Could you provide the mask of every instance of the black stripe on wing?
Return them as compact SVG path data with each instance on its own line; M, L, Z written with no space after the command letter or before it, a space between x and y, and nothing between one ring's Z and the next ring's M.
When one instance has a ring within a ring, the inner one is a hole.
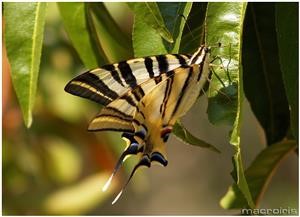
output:
M153 61L150 57L147 57L144 59L144 63L150 78L153 78L154 77L153 66Z
M166 108L170 95L171 92L173 87L172 88L173 84L174 78L172 75L168 81L167 86L166 88L164 97L163 102L161 105L160 111L162 115L162 118L164 118L166 110Z
M177 111L178 108L181 103L181 101L189 84L193 73L193 67L190 67L189 69L189 73L185 81L179 96L174 109L172 113L172 116L174 116L174 115Z
M109 115L114 114L114 115L119 117L124 120L131 121L133 118L133 116L129 114L127 114L117 108L112 107L108 106L102 109L100 114L95 117L95 118L105 115Z
M187 62L185 58L182 57L184 56L177 54L173 54L173 56L174 56L178 59L179 63L179 64L183 66L183 65L187 65Z
M132 93L137 101L139 102L144 96L145 94L143 88L140 86L135 87L132 91Z
M128 94L125 94L119 98L122 99L123 99L127 101L127 103L131 105L132 106L137 107L137 104L131 96L131 93L130 95Z
M111 89L96 75L90 72L86 72L78 76L73 79L66 85L65 90L66 92L79 96L90 99L96 102L101 104L106 105L113 101L114 100L120 96L117 93Z
M132 123L132 121L133 117L121 111L116 108L110 107L106 107L101 110L101 111L99 115L98 115L90 122L88 130L91 131L100 131L107 130L114 131L129 132L133 132L134 130Z
M160 55L156 56L156 59L158 62L159 69L160 73L163 73L168 71L169 69L169 63L168 63L166 55Z
M111 64L107 64L109 65L105 65L100 68L102 68L110 72L115 81L116 81L121 85L124 87L124 84L123 84L121 79L116 69L115 70L115 66Z
M118 66L119 69L123 78L128 85L132 88L136 87L137 83L135 76L134 76L129 64L125 61L123 61L119 63Z

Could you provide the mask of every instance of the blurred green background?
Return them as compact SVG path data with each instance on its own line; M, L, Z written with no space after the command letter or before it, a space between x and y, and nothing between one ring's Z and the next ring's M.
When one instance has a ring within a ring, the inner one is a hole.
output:
M203 95L183 119L184 125L196 136L213 144L223 152L219 154L207 150L183 144L172 135L167 144L169 165L165 168L154 166L149 169L140 169L135 176L118 202L112 206L111 202L120 189L132 165L131 161L125 163L125 168L107 192L103 193L101 189L111 172L124 145L119 133L91 133L86 130L89 122L100 109L99 105L84 99L67 94L63 89L66 83L76 75L86 70L69 41L55 3L49 3L45 32L33 125L29 130L25 128L21 114L11 82L9 68L4 49L2 72L3 91L2 100L3 117L2 124L3 133L2 160L2 187L3 215L33 215L66 214L108 215L112 214L123 215L204 215L239 214L238 210L225 210L220 207L219 201L232 183L230 172L232 168L231 158L233 150L228 141L229 127L217 127L210 124L206 116L207 96ZM261 208L274 208L283 207L298 208L298 158L293 152L280 164L261 202ZM263 131L249 108L249 104L245 101L243 110L242 147L245 169L253 161L255 157L266 145ZM133 20L132 13L125 3L105 3L116 21L129 37Z

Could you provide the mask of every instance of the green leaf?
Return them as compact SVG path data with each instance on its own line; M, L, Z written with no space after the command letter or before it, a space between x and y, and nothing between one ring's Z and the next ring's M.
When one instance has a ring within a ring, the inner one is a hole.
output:
M141 17L143 17L143 22L148 25L147 26L151 27L162 37L167 41L171 43L173 43L173 38L171 34L167 28L166 27L162 16L156 2L139 2L135 3L127 3L137 16L137 14Z
M173 53L177 53L179 52L179 48L181 41L182 34L186 21L181 15L187 18L191 10L193 2L172 2L174 3L168 2L159 2L157 3L161 13L166 25L167 29L169 29L172 36L175 41L171 44L170 42L166 45L168 52Z
M241 115L243 99L243 88L241 64L241 49L243 24L247 3L213 3L209 2L207 7L206 18L206 44L210 46L215 46L219 43L222 43L223 47L213 49L212 55L218 55L219 64L223 64L223 67L217 67L210 83L209 91L208 95L210 104L215 100L219 101L218 96L223 94L227 103L217 103L219 107L215 108L209 105L208 111L209 116L214 116L221 110L225 110L225 117L220 119L221 123L226 119L231 125L233 121L233 128L230 137L230 143L233 145L235 152L233 156L233 170L232 175L238 187L246 198L247 202L251 208L254 208L254 204L244 175L241 153L240 142ZM232 94L228 96L225 91L226 90ZM232 104L232 107L226 104ZM220 122L215 122L214 124L220 123Z
M133 32L133 45L135 56L147 56L160 54L173 53L178 53L179 46L185 21L183 19L179 14L180 13L187 17L190 11L191 3L167 3L171 7L167 7L162 3L158 3L162 11L162 14L166 21L169 28L171 28L175 42L176 43L171 44L163 40L162 38L155 28L148 24L145 20L145 16L143 11L141 12L135 9L135 14ZM134 7L135 4L130 3L131 7ZM140 8L140 3L136 3Z
M291 126L294 137L298 140L298 110L299 112L298 103L298 82L299 84L298 71L299 64L298 62L299 58L298 53L299 48L298 43L298 3L276 3L275 8L276 27L277 33L277 37L279 52L280 68L281 68L284 85L288 100L290 108L290 112Z
M82 2L71 3L62 2L58 3L57 2L60 12L63 19L64 25L72 43L84 64L88 68L94 68L98 66L103 65L107 63L107 59L99 41L94 24L92 20L91 15L87 8L87 4Z
M132 37L133 43L134 55L135 57L152 56L150 55L164 54L168 53L168 52L164 45L163 40L159 34L157 34L156 30L150 27L149 26L149 25L144 22L144 19L143 14L136 13L134 17L134 21Z
M127 59L132 56L132 51L131 42L128 36L122 32L122 31L111 16L106 8L103 3L86 3L89 10L93 13L94 17L94 21L96 29L101 45L105 51L107 55L110 62L116 62Z
M272 144L281 140L284 138L289 127L289 113L288 104L283 83L280 67L275 25L275 3L249 3L245 21L244 30L243 62L244 82L244 90L247 98L256 117L264 129L266 136L268 145ZM291 82L295 83L295 79Z
M264 149L256 158L250 166L245 172L245 175L254 200L256 207L263 195L263 194L266 189L267 185L275 172L279 164L284 158L286 156L297 148L297 145L295 141L290 140L275 144ZM222 207L226 209L242 208L249 207L244 197L237 186L234 183L229 189L225 196L222 199L220 203Z
M221 153L217 148L210 144L192 135L180 122L181 121L177 121L175 125L173 127L173 131L172 131L177 138L186 143L192 145L204 148L207 148L218 153Z
M236 118L238 104L237 100L240 77L240 52L241 47L242 27L246 4L234 3L208 3L206 15L206 25L205 34L206 38L205 43L213 48L211 54L213 60L216 56L217 58L213 62L214 66L210 67L214 72L210 84L208 95L209 99L208 112L208 116L211 123L216 124L224 124L233 125ZM219 43L221 43L221 47L217 47Z
M22 111L25 124L28 128L31 126L32 120L32 111L34 104L36 92L40 61L42 47L43 35L46 11L47 3L5 3L4 6L5 28L5 43L8 57L11 67L12 82Z

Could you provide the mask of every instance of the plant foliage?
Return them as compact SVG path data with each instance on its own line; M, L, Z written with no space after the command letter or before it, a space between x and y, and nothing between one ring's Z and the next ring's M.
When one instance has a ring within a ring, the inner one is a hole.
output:
M65 29L73 46L86 68L93 68L108 63L136 57L170 53L191 52L203 43L212 47L213 72L207 94L209 102L207 111L210 122L215 125L225 124L231 127L228 142L234 150L232 158L233 166L233 184L221 201L221 206L226 209L249 207L256 208L268 182L282 158L297 148L298 127L298 3L223 3L219 2L199 3L166 2L128 3L134 17L131 39L118 25L111 16L103 3L77 3L57 3ZM23 114L25 125L30 128L32 118L42 49L44 26L47 3L4 3L5 43L11 68L11 75L15 91ZM243 120L242 108L245 96L250 103L253 112L264 130L267 141L267 146L244 172L240 131ZM218 151L215 147L195 137L178 122L173 133L187 143Z

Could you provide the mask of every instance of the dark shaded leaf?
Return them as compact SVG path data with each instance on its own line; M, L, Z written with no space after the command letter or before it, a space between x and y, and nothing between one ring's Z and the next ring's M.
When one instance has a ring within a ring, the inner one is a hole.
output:
M204 148L208 148L215 152L221 153L220 152L217 148L210 144L194 136L178 121L177 121L175 125L173 127L173 131L172 131L177 138L186 143L191 145L198 146Z
M295 2L294 3L288 2L290 3L276 3L275 6L276 28L277 32L277 40L278 42L280 66L282 73L283 80L290 108L290 112L291 126L294 137L298 140L298 114L299 110L298 105L298 90L299 80L298 75L299 62L298 50L299 52L298 38L299 38L298 34L299 30L298 15L299 3Z
M279 164L284 158L284 157L297 148L297 145L295 141L290 140L286 141L272 145L263 150L256 158L250 166L245 172L245 175L253 198L256 206L257 206L265 190L267 185L275 172ZM239 189L235 183L229 189L225 196L221 199L221 206L226 209L243 208L249 207L244 197Z
M286 97L282 79L282 74L280 68L275 25L275 3L250 3L247 12L244 28L244 37L243 56L244 88L245 94L251 106L253 112L264 129L266 136L268 145L270 145L281 140L285 137L289 124L289 116L288 103Z
M47 3L8 3L4 3L5 31L5 44L9 61L11 66L11 72L13 85L22 111L25 124L28 128L32 125L32 111L34 104L36 93L40 61L42 46L44 27Z
M194 2L192 6L191 12L187 18L185 27L184 28L182 40L180 47L180 53L193 53L200 46L198 45L204 44L204 26L207 4L207 2Z

